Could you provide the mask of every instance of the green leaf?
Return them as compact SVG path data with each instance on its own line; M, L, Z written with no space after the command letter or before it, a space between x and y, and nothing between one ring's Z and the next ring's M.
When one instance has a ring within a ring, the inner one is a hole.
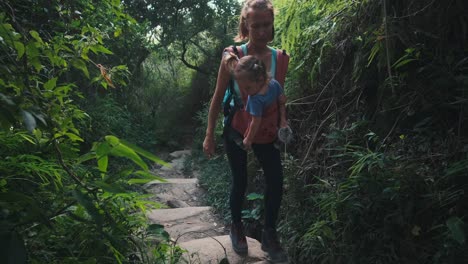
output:
M72 65L76 68L82 71L88 79L90 77L89 74L87 67L85 63L82 59L76 59L72 61Z
M88 213L93 219L97 225L99 227L103 227L102 226L104 222L103 216L100 214L93 201L88 195L84 193L79 190L74 190L72 191L73 195L78 202L80 204L85 208Z
M464 223L463 222L460 218L456 217L452 217L446 221L446 224L450 232L450 237L456 241L461 245L465 243L465 236L463 228Z
M14 44L15 48L17 52L17 60L20 60L24 54L25 52L25 48L24 44L18 41L15 41Z
M114 146L120 144L120 139L114 136L108 135L106 136L105 137L106 141L110 143L110 145Z
M23 110L20 112L22 113L23 121L25 125L27 130L31 133L32 133L35 128L36 128L37 124L35 119L31 113L27 111Z
M136 164L145 170L149 170L147 165L135 151L125 145L120 143L119 139L113 136L106 136L105 139L109 142L112 147L110 154L115 156L128 158L134 162Z
M262 194L255 193L251 193L247 195L247 200L251 201L256 200L262 200L264 199L264 195Z
M80 164L82 163L93 159L96 158L96 153L90 152L88 153L87 153L81 156L77 159L77 163Z
M97 181L92 183L94 184L94 185L102 189L103 191L111 193L126 193L126 190L119 186L114 184L115 185L111 185L101 181Z
M39 37L39 33L37 31L31 30L30 33L31 36L38 42L42 44L44 43L40 36Z
M153 154L137 146L126 141L121 139L120 142L126 146L132 149L139 154L161 165L168 167L172 167L170 164L162 160Z
M114 37L116 37L116 38L120 36L122 33L122 29L121 28L117 28L114 33Z
M130 179L129 181L128 179L128 184L132 185L133 184L145 184L153 181L155 180L149 179Z
M54 77L56 78L49 79L45 84L44 82L44 88L47 90L51 90L55 88L56 86L57 81L58 77Z
M95 45L91 47L91 50L96 54L101 53L108 54L112 54L114 53L105 47L101 45Z
M157 224L151 224L147 227L146 232L157 237L162 238L166 241L169 241L170 237L170 236L166 230L165 230L163 225Z
M143 171L139 170L139 171L134 172L134 175L139 176L139 177L152 180L156 180L162 182L168 182L165 179L156 175L155 175L148 171Z
M75 134L71 133L65 133L66 136L73 141L85 142L84 141L82 138Z
M26 47L26 55L27 53L29 63L39 72L42 68L43 66L40 61L39 56L39 51L36 46L34 42L29 42L27 46Z
M106 142L101 142L103 143L98 143L95 148L96 154L98 157L98 158L102 156L107 156L111 150L111 146Z
M105 156L99 157L97 163L98 161L98 167L101 172L107 172L108 162L108 157L107 155Z

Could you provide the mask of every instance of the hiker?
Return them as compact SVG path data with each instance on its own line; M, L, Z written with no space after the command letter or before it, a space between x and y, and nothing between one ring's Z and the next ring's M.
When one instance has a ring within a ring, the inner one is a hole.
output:
M225 117L223 134L224 146L228 159L232 176L232 186L230 194L230 205L232 221L230 235L233 248L238 254L243 254L249 251L241 219L241 214L247 183L247 153L243 146L243 136L246 132L251 118L245 107L247 100L247 94L244 87L231 78L231 74L226 64L221 61L218 73L215 91L210 106L206 134L203 144L203 148L208 157L212 156L215 150L214 131L222 103ZM223 52L232 52L240 58L247 55L251 55L262 61L271 77L277 80L283 88L289 57L285 52L271 48L267 45L274 38L274 12L272 3L268 0L246 0L241 11L239 23L238 33L234 40L237 42L248 41L239 47L235 46L226 48ZM283 188L283 171L279 149L275 147L275 138L270 141L256 144L255 139L251 146L262 167L265 177L265 203L264 228L262 234L262 249L267 252L272 261L279 262L287 260L287 256L279 242L276 231L276 223L281 203Z
M285 105L286 99L281 86L276 80L270 77L263 62L252 55L245 56L240 59L233 53L225 52L223 60L239 86L243 88L248 97L245 109L251 116L251 120L244 135L243 146L246 150L250 149L253 142L257 144L267 144L273 142L277 137L277 132L278 128L286 128L287 126Z

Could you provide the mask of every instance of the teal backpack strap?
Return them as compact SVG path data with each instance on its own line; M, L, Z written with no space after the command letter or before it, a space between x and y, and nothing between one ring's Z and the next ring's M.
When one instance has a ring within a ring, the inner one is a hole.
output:
M246 44L242 44L241 47L242 51L244 56L248 55L247 50L247 45Z
M271 60L270 73L273 78L277 77L276 76L277 55L277 50L271 47L268 48L271 50L271 57L272 55ZM248 54L247 45L242 43L241 48L244 56Z
M271 76L274 78L276 78L276 73L277 57L277 50L273 48L269 47L271 51L272 54L270 70L271 70Z

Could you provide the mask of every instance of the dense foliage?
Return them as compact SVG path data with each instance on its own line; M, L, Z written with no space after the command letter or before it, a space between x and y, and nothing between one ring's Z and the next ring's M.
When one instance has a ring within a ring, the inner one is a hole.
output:
M468 210L467 204L468 184L468 132L467 119L468 59L468 18L466 1L351 1L276 1L281 10L278 22L283 44L293 55L293 63L287 88L290 95L289 114L298 138L294 147L297 168L289 171L282 229L284 240L289 247L292 257L299 263L314 261L322 263L465 263L468 259L466 237Z
M201 144L204 135L208 101L213 89L222 48L231 44L235 30L238 1L230 0L203 1L199 0L103 1L86 0L70 1L0 1L0 126L0 250L1 262L60 263L131 263L177 262L177 256L161 226L146 224L144 213L148 207L155 207L134 185L156 179L147 163L165 163L137 144L153 150L162 145L172 147L185 143L184 136L193 134L193 123L197 125L192 162L201 173L200 179L209 194L207 200L229 220L227 205L229 174L224 154L208 161L202 157ZM468 7L466 1L307 0L303 1L274 0L278 13L275 20L276 38L272 45L286 49L292 57L285 89L289 99L288 112L296 141L285 150L286 184L279 231L293 263L462 263L467 262L468 129L467 125L468 49ZM262 177L252 161L248 205L243 213L245 221L257 229L261 223ZM222 130L217 127L218 142Z
M3 263L121 263L129 260L144 261L165 255L164 250L158 250L161 254L148 254L151 246L149 238L153 235L164 234L160 226L148 225L143 214L147 207L156 206L140 194L132 190L131 185L158 179L149 172L148 166L144 160L164 164L160 159L136 146L112 136L102 136L100 142L84 142L79 128L90 118L77 104L91 90L124 85L126 66L117 64L111 69L100 64L113 52L104 45L111 38L118 38L123 27L137 24L132 18L125 14L118 1L100 1L99 5L93 5L91 1L56 2L52 4L39 1L16 1L12 3L0 2L3 10L0 14L0 45L2 50L0 76L1 123L0 142L1 146L0 187L1 258ZM117 172L109 166L109 161L126 158L132 162ZM160 242L167 241L167 237L160 237ZM84 146L89 146L85 151L79 150Z
M288 112L295 139L283 161L286 169L285 192L280 228L284 244L288 249L292 261L298 263L464 263L468 261L466 236L468 211L467 203L468 183L468 114L467 109L468 69L468 18L466 1L381 1L373 0L351 1L299 1L277 0L273 2L278 12L275 20L276 40L274 44L287 50L292 58L285 88L289 98ZM223 185L219 181L229 182L218 164L203 163L200 169L208 187ZM249 202L244 220L249 221L259 205ZM215 206L225 212L227 205L214 198L209 198ZM251 184L260 183L254 170L250 175ZM262 192L260 184L252 187L254 192ZM224 194L211 192L219 198Z
M178 251L169 244L167 233L158 225L148 225L144 213L148 208L161 206L141 194L134 185L157 179L146 163L166 164L149 152L130 142L152 149L166 140L156 130L168 125L164 121L165 105L183 104L170 98L183 97L181 87L189 87L191 76L183 65L203 61L199 58L185 58L190 53L189 42L198 44L202 34L214 34L221 24L211 23L214 17L235 8L226 1L215 1L210 5L205 1L157 1L141 6L141 1L90 0L68 1L22 1L0 1L0 46L2 50L0 72L0 146L0 225L0 262L4 263L171 263L177 261ZM158 70L144 65L163 65ZM179 42L183 43L185 50L178 48ZM178 112L174 112L172 118L176 120ZM169 135L178 135L173 131L165 133ZM216 38L212 38L213 44L220 41Z

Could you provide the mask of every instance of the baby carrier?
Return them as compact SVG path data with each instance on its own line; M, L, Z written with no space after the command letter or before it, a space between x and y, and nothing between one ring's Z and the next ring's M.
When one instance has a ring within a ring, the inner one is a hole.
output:
M223 103L224 123L223 123L225 127L230 126L236 112L240 109L244 109L244 103L242 99L238 84L232 77L229 82L224 96ZM289 56L287 55L285 50L280 51L276 49L269 47L272 53L271 67L270 75L280 83L284 88L284 83L289 61ZM247 44L240 45L241 50L239 51L237 46L232 46L232 51L240 58L245 55L247 55Z

